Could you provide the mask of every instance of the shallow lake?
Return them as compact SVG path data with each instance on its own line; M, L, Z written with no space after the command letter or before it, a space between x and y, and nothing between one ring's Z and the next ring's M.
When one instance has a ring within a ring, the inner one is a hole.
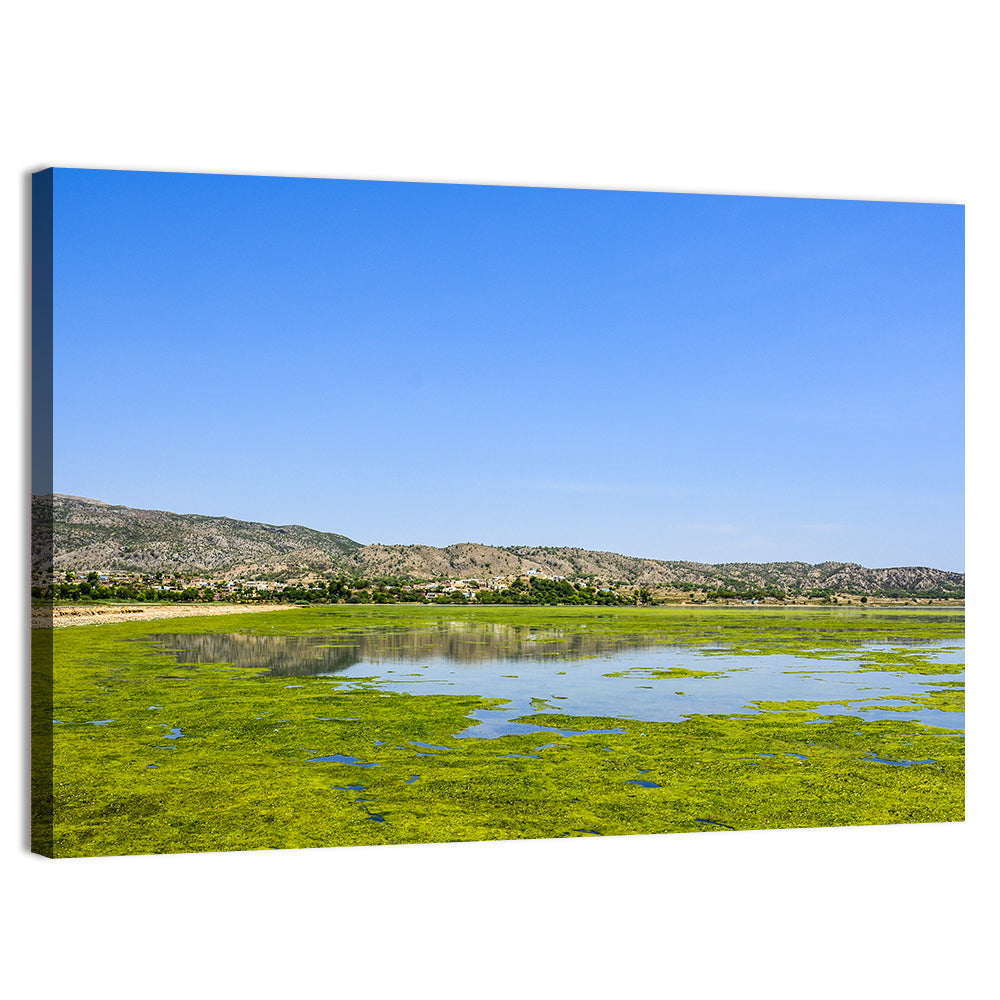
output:
M800 654L730 652L721 644L672 645L667 642L651 643L649 637L612 637L457 623L437 627L370 631L332 636L298 636L239 634L164 634L145 637L158 648L177 656L178 666L217 663L264 670L264 676L288 678L290 687L305 677L336 678L341 685L413 694L463 694L506 700L501 707L472 712L469 727L455 736L482 738L533 732L554 733L552 729L512 721L535 712L669 722L694 714L746 714L761 711L753 702L851 702L846 705L821 705L817 710L826 715L853 715L865 720L886 719L917 722L954 729L964 728L964 714L928 708L918 700L946 685L964 682L964 673L920 674L903 670L861 670L866 654L918 649L927 664L964 664L964 642L870 643L817 658Z

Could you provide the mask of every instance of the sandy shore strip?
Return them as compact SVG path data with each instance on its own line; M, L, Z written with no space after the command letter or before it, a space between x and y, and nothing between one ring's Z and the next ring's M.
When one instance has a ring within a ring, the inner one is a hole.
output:
M62 606L52 608L31 608L31 628L66 627L76 625L90 625L131 621L143 621L181 617L267 612L292 609L296 606L288 603L262 605L234 604L212 604L168 605Z

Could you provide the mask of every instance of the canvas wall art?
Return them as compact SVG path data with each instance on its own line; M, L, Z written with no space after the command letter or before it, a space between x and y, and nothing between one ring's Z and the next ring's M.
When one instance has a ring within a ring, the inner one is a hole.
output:
M32 847L53 858L645 834L719 834L796 828L961 821L964 816L964 209L960 205L55 168L35 173L32 188Z

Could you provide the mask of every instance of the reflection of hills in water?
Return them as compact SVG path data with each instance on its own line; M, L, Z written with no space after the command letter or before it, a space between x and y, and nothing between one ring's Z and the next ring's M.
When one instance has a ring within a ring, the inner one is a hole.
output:
M180 664L207 663L226 663L245 668L261 668L275 676L300 676L341 672L360 662L411 661L442 657L457 663L472 664L500 659L539 660L573 660L659 645L639 637L606 637L519 630L506 626L483 626L471 628L449 628L324 636L261 636L242 634L163 634L146 637L163 651L174 654Z

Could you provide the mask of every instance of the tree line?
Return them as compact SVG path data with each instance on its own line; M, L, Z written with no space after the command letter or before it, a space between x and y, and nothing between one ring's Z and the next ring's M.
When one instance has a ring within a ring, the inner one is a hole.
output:
M459 604L632 606L656 604L647 587L625 589L623 581L616 581L612 588L599 587L592 579L574 582L532 576L526 581L520 577L503 589L493 590L472 585L465 589L440 590L418 588L402 578L385 577L372 580L342 576L335 579L304 584L285 584L270 590L239 583L234 589L221 582L194 586L187 579L158 577L102 582L95 571L80 580L71 572L65 574L65 579L47 586L32 586L31 592L34 599L80 602L97 601L123 601L188 603L221 600L234 603L368 604L415 603ZM804 590L776 586L740 585L735 580L711 587L684 582L671 585L694 600L699 593L702 600L791 600L805 598L832 602L839 589L831 587L815 587ZM930 589L895 588L873 591L871 597L916 600L964 598L964 588L943 587Z

